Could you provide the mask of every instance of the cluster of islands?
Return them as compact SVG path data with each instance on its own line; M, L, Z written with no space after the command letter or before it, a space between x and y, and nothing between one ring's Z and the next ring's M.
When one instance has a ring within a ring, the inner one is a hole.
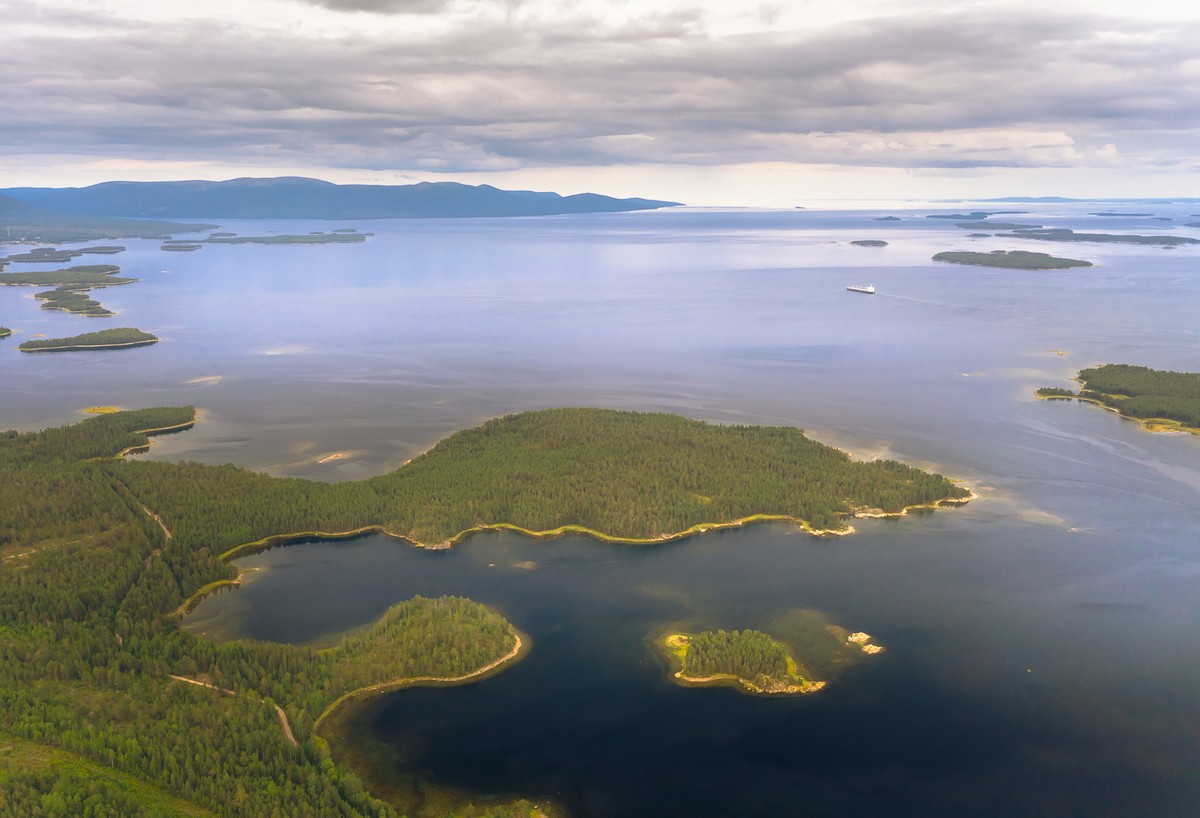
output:
M398 818L401 809L383 801L356 776L349 715L375 697L416 685L464 685L504 671L537 648L502 613L464 597L410 598L328 648L257 641L206 640L181 625L183 616L209 594L240 584L239 556L309 538L347 538L374 531L424 549L448 549L481 532L505 530L546 541L576 533L607 542L649 546L764 521L784 521L815 536L851 535L855 520L958 506L975 498L969 489L946 477L890 460L858 461L789 427L720 426L668 415L593 409L552 409L506 416L453 434L399 469L367 480L333 483L278 478L239 467L137 460L155 435L184 433L197 422L193 406L124 411L97 406L87 421L38 432L0 432L0 803L12 814L34 814L51 796L79 815L90 797L129 817L239 814ZM154 239L168 252L189 252L210 244L360 244L370 235L353 229L297 235L239 236L210 225L130 220L132 211L183 217L227 196L240 197L253 218L268 196L286 188L299 212L341 219L372 211L363 203L380 196L396 211L470 195L479 207L580 212L571 208L641 209L673 203L499 196L504 191L436 187L379 193L295 180L273 187L246 181L146 188L120 185L76 192L21 190L22 200L0 196L0 218L25 241L47 245L124 238ZM685 621L648 633L647 646L665 667L664 684L772 697L814 694L884 650L868 633L847 629L821 612L797 608L764 623ZM1037 396L1099 404L1154 430L1200 431L1200 374L1109 364L1079 371L1080 389L1043 387ZM5 265L70 263L85 253L117 255L124 247L107 243L77 249L40 246L0 259L0 285L41 287L41 307L87 317L112 318L94 292L137 282L112 264L7 273ZM1019 210L935 215L970 230L1008 231L1003 238L1175 246L1200 239L1091 233L993 219ZM936 262L1043 271L1090 266L1090 262L1019 250L938 253ZM135 348L159 341L153 334L126 327L21 343L22 352ZM542 818L556 811L545 803L512 800L455 806L454 814L476 818ZM887 246L883 240L856 240L853 246Z

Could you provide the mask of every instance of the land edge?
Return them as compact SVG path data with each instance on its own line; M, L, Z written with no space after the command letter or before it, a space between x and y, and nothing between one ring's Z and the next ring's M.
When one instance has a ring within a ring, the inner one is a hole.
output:
M767 697L806 695L820 691L827 686L827 682L822 680L804 680L799 684L789 684L779 689L766 689L756 684L750 679L734 674L716 674L704 677L687 676L682 669L682 659L678 653L682 640L691 638L691 634L669 630L653 640L670 664L670 677L673 683L681 687L699 688L710 687L741 687L741 692L751 695ZM788 646L788 656L789 674L796 678L795 671L797 664Z
M980 262L974 262L939 258L935 256L930 260L943 263L992 269L1020 270L1031 271L1054 271L1087 267L1095 267L1102 266L1092 262L1088 262L1086 260L1061 258L1058 260L1079 262L1065 267L1059 266L1046 267L991 265ZM960 251L964 253L973 251Z
M1085 403L1089 403L1116 414L1124 420L1135 422L1145 431L1151 433L1162 433L1179 432L1196 435L1200 435L1200 428L1196 428L1184 426L1178 421L1166 418L1137 418L1122 413L1118 408L1107 405L1096 399L1078 394L1072 395L1042 395L1035 390L1035 397L1039 400L1060 400L1069 401L1073 400ZM1084 387L1085 382L1074 379ZM1118 397L1105 393L1098 393L1111 397Z
M153 436L163 434L167 434L178 431L182 431L192 428L200 420L201 409L195 409L192 420L170 426L139 430L135 430L130 433L147 436L147 443L127 447L110 459L120 460L131 454L145 452L154 444ZM97 460L106 460L111 458L98 456Z
M19 351L27 353L72 351L85 350L112 349L153 345L157 343L162 339L156 338L138 341L118 343L88 344L48 347L30 347L18 346Z
M650 538L620 537L575 524L567 524L550 530L536 531L508 523L483 524L466 529L439 543L427 543L390 530L383 524L373 524L339 532L307 531L272 535L235 546L220 554L219 559L227 563L240 557L310 539L342 540L378 533L426 550L446 550L462 542L474 534L491 531L510 531L541 541L576 534L613 544L632 545L651 545L672 542L712 531L728 530L759 522L790 522L812 536L845 536L855 533L856 529L848 523L841 529L816 529L807 521L791 515L755 514L731 521L699 523L678 532L660 534ZM894 513L875 509L852 509L844 516L862 518L903 517L916 510L934 510L951 506L962 506L980 497L969 487L967 496L959 498L943 498L927 503L909 505ZM239 587L246 570L239 570L237 577L207 583L188 597L168 616L179 617L191 612L203 598L223 587ZM121 459L130 454L147 451L153 443L153 436L192 428L201 419L202 410L197 408L190 421L165 427L132 431L148 438L147 443L126 447L113 458Z
M654 545L677 541L709 532L733 529L760 522L790 522L812 536L846 536L857 532L849 523L843 529L815 529L805 520L790 515L756 514L730 521L699 523L679 532L667 533L648 538L620 537L575 524L567 524L551 530L535 531L507 523L484 524L467 529L440 543L427 543L390 530L384 524L375 524L338 532L309 531L275 535L235 546L222 553L218 558L225 563L273 548L313 539L342 540L377 533L406 543L414 547L429 550L447 550L476 534L491 531L510 531L537 540L550 540L574 534L585 536L606 543L622 545ZM896 513L877 510L852 510L845 516L876 519L907 516L910 511L935 509L963 505L981 496L969 489L968 496L961 498L944 498L928 503L908 505ZM224 587L239 587L246 571L239 569L238 575L231 579L216 580L201 587L179 605L169 616L178 617L188 614L208 595Z
M532 646L532 639L509 622L509 629L515 640L513 648L507 653L468 673L452 677L423 676L419 677L404 677L360 687L342 694L325 708L313 723L312 733L317 743L330 753L329 740L320 734L321 726L340 709L351 703L360 704L383 695L412 687L453 687L479 682L498 674L527 656Z

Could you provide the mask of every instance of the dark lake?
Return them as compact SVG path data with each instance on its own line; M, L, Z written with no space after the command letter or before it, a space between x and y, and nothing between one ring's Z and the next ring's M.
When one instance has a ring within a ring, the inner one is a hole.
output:
M1078 369L1110 361L1197 372L1200 361L1200 250L968 237L925 205L880 223L881 211L684 211L527 219L351 222L376 234L363 246L210 246L192 254L168 254L137 240L112 260L141 282L93 293L127 325L162 336L157 346L111 353L20 356L14 346L34 333L73 334L98 328L99 320L39 311L29 288L0 288L0 323L19 331L0 345L0 427L30 428L78 419L84 406L194 403L205 411L195 430L162 439L148 457L239 463L278 474L329 480L354 479L392 469L452 431L505 412L572 404L668 411L712 421L789 424L862 457L885 455L961 478L982 496L966 507L894 520L856 521L856 536L817 540L775 523L653 547L610 546L579 538L534 543L515 535L481 535L448 552L424 552L382 537L281 547L240 561L258 569L241 589L208 598L186 624L206 635L320 643L412 595L462 594L497 607L533 640L527 659L479 685L394 693L362 713L356 725L380 770L413 787L554 799L576 816L978 815L1180 816L1200 813L1200 435L1150 434L1098 407L1034 400L1036 386L1066 385ZM776 700L670 686L646 639L674 621L729 628L760 627L795 608L819 609L842 627L870 632L887 649L812 696ZM932 263L936 251L1024 249L1093 261L1095 268L1029 272ZM1037 207L1019 219L1055 227L1200 236L1200 231L1157 220L1087 217L1097 204ZM330 229L336 223L222 223L245 235ZM1187 220L1187 207L1154 205L1155 215ZM849 245L864 237L888 240L883 249ZM845 291L856 283L876 285L874 297Z

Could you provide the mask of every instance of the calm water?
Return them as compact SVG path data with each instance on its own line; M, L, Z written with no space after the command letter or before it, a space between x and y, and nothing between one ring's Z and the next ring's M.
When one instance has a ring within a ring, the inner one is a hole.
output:
M28 288L0 288L0 322L21 332L0 345L0 426L27 428L76 418L83 405L194 403L206 411L196 430L162 440L150 457L225 462L318 479L354 479L394 467L451 431L504 412L558 405L595 405L671 411L708 420L791 424L863 456L884 454L963 478L984 496L965 508L897 521L861 521L855 537L820 541L773 524L640 550L571 539L539 544L500 534L478 537L449 553L423 553L381 538L280 548L244 561L262 569L239 591L210 598L188 624L212 635L307 641L369 621L393 602L418 594L460 593L500 607L534 642L527 660L478 686L394 694L364 716L359 729L394 748L408 771L437 784L483 793L552 796L578 816L695 815L1191 815L1200 811L1200 438L1150 434L1095 407L1034 401L1031 391L1107 360L1195 371L1200 360L1200 250L967 239L953 224L901 209L902 222L872 221L883 212L689 211L532 219L354 223L377 234L366 245L321 247L213 246L194 254L166 254L136 240L114 261L142 282L97 293L99 300L164 343L126 352L24 357L13 349L26 333L75 334L101 322L37 310ZM873 633L889 650L817 696L778 701L670 687L643 640L656 628L681 619L729 627L760 626L799 606L827 611L840 625ZM1050 272L988 270L929 262L939 250L1021 248L1092 260L1097 268ZM1037 210L1018 219L1081 229L1195 235L1167 221L1087 217L1105 205ZM241 234L329 229L330 223L224 223ZM1154 205L1155 214L1188 222L1189 210ZM875 283L876 297L845 292L846 283ZM856 238L886 238L887 248L850 247Z

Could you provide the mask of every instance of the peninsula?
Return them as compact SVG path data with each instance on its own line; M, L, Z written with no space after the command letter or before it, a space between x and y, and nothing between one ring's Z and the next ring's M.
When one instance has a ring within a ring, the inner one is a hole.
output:
M1095 404L1116 412L1125 418L1137 421L1146 431L1184 431L1200 434L1200 373L1193 373L1157 370L1142 366L1122 364L1108 364L1098 367L1081 370L1075 379L1082 385L1078 392L1058 387L1044 387L1037 390L1038 398L1076 400Z
M115 328L63 338L39 339L24 342L17 348L23 352L39 352L108 349L144 346L156 343L160 340L153 335L134 328Z
M18 200L0 193L0 226L7 241L56 243L89 241L99 239L126 238L142 238L161 239L170 238L173 233L186 233L214 228L214 225L194 224L136 219L121 219L90 215L70 214Z
M849 532L847 517L967 501L971 493L946 479L891 461L859 462L788 427L719 426L667 415L592 409L545 410L509 416L454 434L398 470L366 481L327 483L269 477L236 467L117 459L113 456L147 447L151 435L184 431L196 421L192 406L103 413L69 426L0 436L0 654L31 659L0 663L0 734L48 744L141 782L162 782L174 797L217 810L237 796L246 815L305 814L311 804L331 804L342 817L394 815L362 786L347 786L338 725L346 704L410 684L457 684L482 678L519 659L526 641L500 616L469 599L411 599L329 652L285 643L206 641L180 628L177 615L198 593L238 579L232 556L302 531L346 532L380 526L415 543L445 547L474 531L506 526L544 537L579 531L623 541L655 542L761 519L790 519L815 531ZM481 818L536 814L536 807L491 805L474 813ZM784 622L763 631L785 645L803 645ZM806 647L797 652L797 677L820 680L803 669L821 658ZM54 635L52 660L33 661L49 633ZM179 757L195 761L164 778L164 765ZM294 782L285 792L272 783Z
M1047 254L1018 250L1007 251L997 250L989 252L955 251L942 252L933 256L931 260L950 263L1000 268L1030 270L1062 269L1076 267L1089 267L1093 265L1089 261L1054 257Z

